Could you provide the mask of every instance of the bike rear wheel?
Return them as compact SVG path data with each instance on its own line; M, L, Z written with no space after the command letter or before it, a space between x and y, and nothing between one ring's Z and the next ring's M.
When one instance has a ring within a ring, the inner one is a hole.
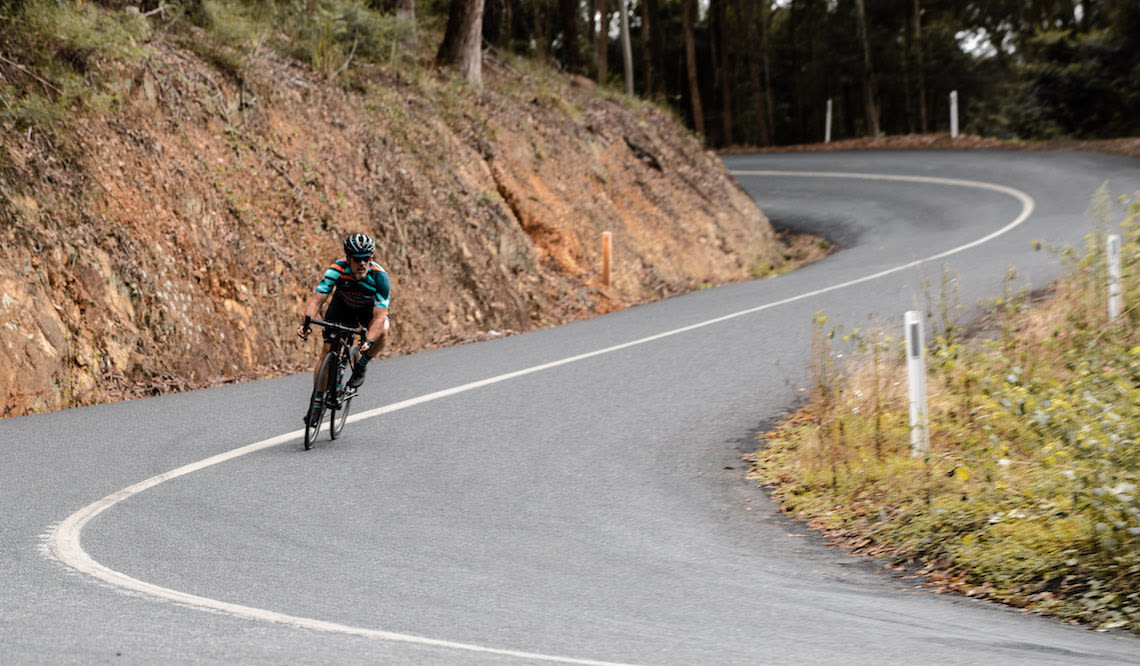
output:
M321 406L316 414L310 414L311 418L307 419L305 428L304 449L309 450L319 434L321 422L330 405L329 398L335 398L335 393L332 397L326 394L327 380L324 385L320 382L313 388L309 404L309 410L319 399ZM335 355L330 352L322 360L318 376L330 377L335 372Z

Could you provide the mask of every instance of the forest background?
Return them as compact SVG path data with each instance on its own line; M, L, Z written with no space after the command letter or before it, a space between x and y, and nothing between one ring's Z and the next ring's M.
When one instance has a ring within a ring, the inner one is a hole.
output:
M964 132L1007 139L1108 138L1138 134L1140 123L1140 2L1117 0L708 0L629 0L634 89L638 94L668 103L712 146L801 144L823 141L827 100L834 100L833 139L893 134L942 132L949 130L949 94L958 91ZM565 68L606 81L620 77L620 44L615 43L621 3L608 0L542 2L488 0L483 39L496 47L547 53Z
M625 22L618 0L270 0L268 0L250 5L284 5L311 18L311 31L323 33L330 55L368 57L367 15L378 12L398 18L405 27L404 48L414 49L418 26L432 35L447 29L436 60L457 65L471 81L480 79L478 52L523 54L672 108L710 147L794 145L824 141L827 103L832 102L831 140L949 131L951 91L958 94L962 132L1006 140L1115 138L1140 134L1140 2L1133 0L625 0ZM100 5L137 5L142 13L179 12L201 24L210 22L209 0L103 0ZM16 9L28 0L5 0L0 5Z
M949 94L958 91L964 132L1003 139L1116 138L1140 133L1140 2L1125 0L628 0L629 70L624 68L621 3L614 0L450 0L427 0L423 8L428 17L471 12L481 6L483 46L553 60L560 68L619 86L625 81L634 93L669 105L713 147L788 145L823 141L827 100L833 100L832 139L892 134L946 132L950 126ZM374 8L414 13L413 0L368 0Z

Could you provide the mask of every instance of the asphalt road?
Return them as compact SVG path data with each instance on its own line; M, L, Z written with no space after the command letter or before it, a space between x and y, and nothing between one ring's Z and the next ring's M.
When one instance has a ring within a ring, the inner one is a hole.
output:
M1140 638L1094 632L970 599L935 594L869 560L845 556L785 517L745 477L740 455L753 448L752 434L793 405L805 386L812 313L821 309L849 326L865 326L869 312L899 326L903 312L923 305L922 279L938 285L943 262L961 278L960 298L967 306L1001 292L1007 265L1019 268L1018 286L1040 287L1061 270L1052 254L1032 250L1032 239L1077 243L1085 232L1090 195L1106 180L1117 194L1140 189L1140 160L1079 153L887 152L750 156L725 160L743 185L776 222L836 238L844 250L788 276L712 289L545 331L382 361L372 369L344 438L303 452L298 429L308 377L295 376L157 398L0 421L0 664L280 663L397 664L633 663L637 664L1140 663ZM900 176L906 179L836 177L834 173Z

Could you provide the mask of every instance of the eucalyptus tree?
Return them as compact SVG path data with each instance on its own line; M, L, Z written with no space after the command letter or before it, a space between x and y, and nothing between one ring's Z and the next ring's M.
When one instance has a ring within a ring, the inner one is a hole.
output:
M916 70L918 90L917 95L920 122L919 129L924 134L929 131L929 126L927 114L926 87L926 74L922 35L922 13L921 0L913 0L912 24L913 28L911 43Z
M868 130L871 135L877 138L880 134L879 113L875 74L867 31L866 12L863 0L855 0L856 10L856 23L859 40L862 50L862 80L864 108Z
M479 86L482 82L482 26L484 6L484 0L452 0L445 34L436 56L436 63L455 66L469 82Z
M756 129L756 139L759 145L767 146L772 144L770 95L769 48L767 17L771 11L771 0L738 0L740 13L743 19L746 35L748 80L753 116ZM758 4L760 11L756 12Z
M665 50L664 45L665 37L662 24L662 8L659 0L641 0L643 45L645 68L644 76L645 84L644 88L646 95L652 98L662 98L666 95Z
M683 25L687 79L693 116L694 128L701 135L705 134L704 116L699 83L694 28L696 9L696 0L683 0Z

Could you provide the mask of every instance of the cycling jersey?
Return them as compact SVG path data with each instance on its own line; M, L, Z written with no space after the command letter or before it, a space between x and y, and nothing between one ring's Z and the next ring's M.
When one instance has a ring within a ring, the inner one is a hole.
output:
M358 280L352 275L347 257L342 257L329 266L315 291L322 294L331 294L335 287L334 304L338 299L351 309L358 309L378 307L386 308L389 306L390 282L387 272L376 262L370 262L369 271L363 279Z

